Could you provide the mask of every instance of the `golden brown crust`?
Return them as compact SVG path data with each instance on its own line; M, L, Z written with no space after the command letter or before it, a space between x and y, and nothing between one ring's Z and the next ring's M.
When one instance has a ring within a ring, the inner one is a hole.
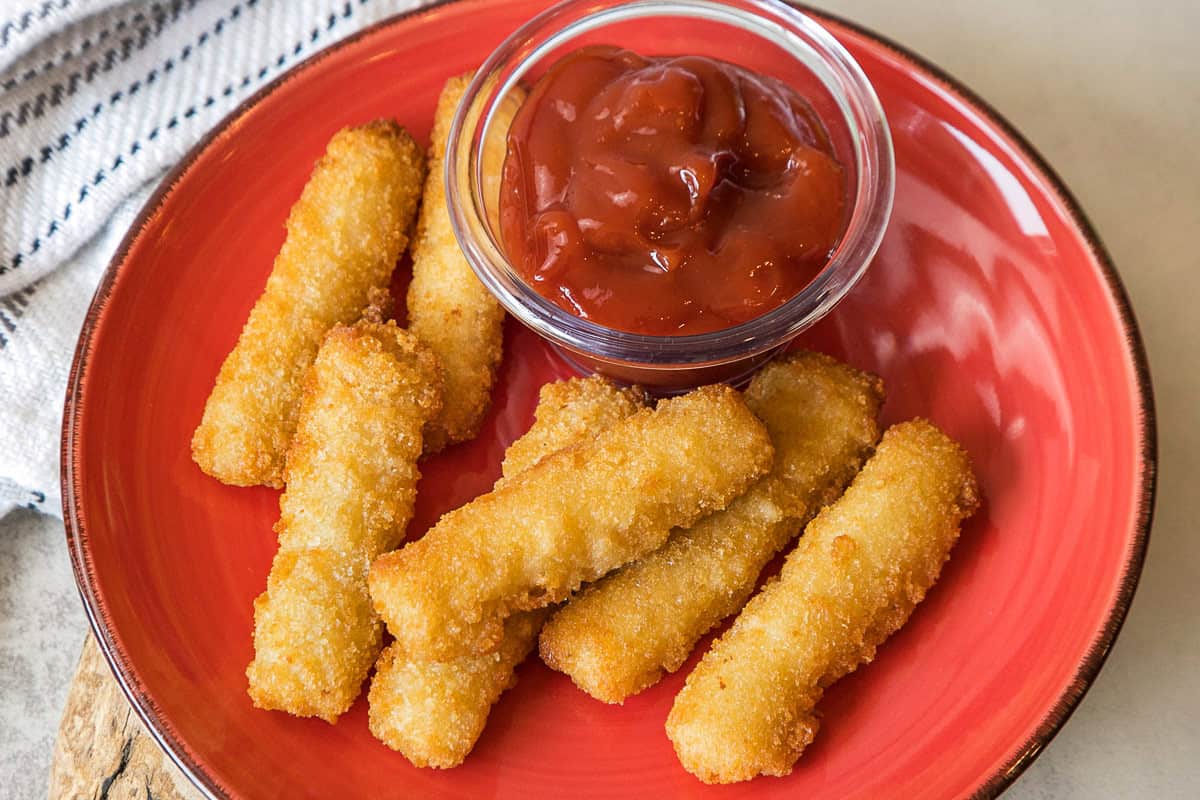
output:
M773 451L766 431L732 388L711 385L636 413L589 440L554 454L492 492L445 516L423 538L377 560L369 574L372 599L394 635L414 657L444 660L492 651L499 644L504 618L515 611L536 609L560 601L579 586L659 547L673 526L689 525L705 514L724 507L770 467Z
M902 625L935 581L959 533L961 521L975 512L979 492L966 453L953 441L924 419L892 426L842 498L813 518L779 575L746 605L732 627L715 643L688 678L667 719L666 730L685 769L707 783L732 783L760 775L786 775L815 734L819 723L815 708L826 686L874 657L877 646Z
M596 699L615 704L657 682L664 673L679 669L703 634L745 604L764 566L822 506L834 500L855 475L878 439L877 414L883 399L881 381L820 354L796 352L765 366L746 390L746 403L765 424L777 452L771 472L723 510L705 518L689 529L674 532L664 547L585 588L550 619L539 637L540 655L547 665L570 676L577 686Z
M445 368L447 401L442 411L426 430L426 453L435 453L449 444L473 438L491 403L491 390L502 353L504 308L478 280L464 256L453 231L444 188L444 161L450 124L471 78L470 74L449 79L438 100L429 155L429 168L413 250L413 275L407 297L409 328L436 353Z
M385 287L372 287L368 292L368 301L361 317L363 321L371 323L382 324L393 318L394 314L394 299L389 288Z
M414 660L406 657L397 643L389 646L379 659L369 693L369 723L372 733L383 743L400 752L417 767L451 768L462 764L483 731L491 708L503 693L516 684L515 669L533 648L537 633L547 612L543 610L514 614L506 620L504 635L496 652L480 656L468 656L445 662Z
M285 457L294 430L304 374L314 358L323 336L335 324L353 322L367 303L369 289L387 285L396 260L405 247L425 174L424 153L406 132L389 119L342 130L333 137L288 218L286 239L276 259L265 289L252 310L237 343L223 363L192 441L193 460L207 473L229 484L281 486Z
M483 730L490 710L501 694L515 684L514 669L531 650L548 609L514 614L506 620L504 636L496 653L465 657L444 663L410 659L395 645L388 648L379 659L369 694L369 720L373 734L417 766L447 768L461 765ZM508 448L504 461L504 473L511 476L528 469L548 455L585 437L591 436L644 405L644 395L639 391L617 388L603 378L594 377L549 383L541 389L534 426Z
M440 376L434 355L413 336L391 324L363 321L351 327L336 326L328 333L307 376L296 430L286 462L287 487L280 500L281 517L275 527L280 543L265 593L255 601L255 656L247 670L250 696L256 706L333 721L352 704L380 647L381 625L369 601L366 578L372 558L397 545L413 512L424 423L440 408Z
M546 384L541 388L535 414L535 422L527 432L511 444L506 451L502 467L503 478L495 485L502 485L505 479L525 471L550 454L585 436L592 436L648 405L648 398L640 387L622 388L600 375L586 378L572 378Z
M257 708L284 711L302 717L315 716L332 723L348 708L358 694L364 677L380 646L382 631L364 590L366 563L355 563L336 550L319 548L280 550L275 557L265 591L254 601L255 657L247 668L248 692Z

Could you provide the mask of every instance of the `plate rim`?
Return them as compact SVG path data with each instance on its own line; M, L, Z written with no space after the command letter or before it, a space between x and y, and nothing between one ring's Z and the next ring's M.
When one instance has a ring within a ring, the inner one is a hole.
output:
M971 88L925 57L859 23L794 0L786 2L819 20L827 20L879 45L918 72L924 72L951 95L956 95L999 130L1051 189L1086 244L1103 277L1121 327L1137 386L1136 424L1141 434L1138 507L1130 549L1124 562L1115 601L1070 682L1030 736L1017 746L1013 755L973 791L973 798L992 798L1002 793L1032 764L1073 714L1099 674L1126 619L1144 567L1155 508L1158 469L1157 421L1152 382L1144 341L1127 290L1097 231L1062 178L1039 151L1011 122ZM387 27L422 16L452 4L468 4L482 0L438 0L388 17L347 36L296 64L245 99L206 132L168 172L140 210L107 265L90 302L78 339L68 379L61 435L60 462L64 528L75 581L92 632L120 688L154 742L206 798L217 800L234 796L229 789L193 759L193 754L161 716L145 689L127 669L126 660L107 629L107 613L96 595L85 526L81 523L82 503L76 466L83 384L97 327L131 247L171 191L204 151L238 119L288 82L295 80L324 60Z

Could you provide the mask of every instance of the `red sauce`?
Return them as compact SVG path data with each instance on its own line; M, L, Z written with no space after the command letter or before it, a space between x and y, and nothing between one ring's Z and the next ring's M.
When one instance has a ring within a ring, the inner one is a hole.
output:
M535 290L571 313L611 328L655 335L680 335L720 330L762 315L794 296L823 268L844 227L846 190L843 170L834 158L825 130L807 102L784 83L724 62L701 57L648 58L615 47L595 46L577 50L555 63L533 88L510 127L500 202L501 234L510 260Z

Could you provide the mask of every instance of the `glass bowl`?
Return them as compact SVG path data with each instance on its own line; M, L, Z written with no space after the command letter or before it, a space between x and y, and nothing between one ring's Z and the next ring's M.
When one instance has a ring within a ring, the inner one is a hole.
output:
M445 177L448 202L457 238L473 270L511 315L556 346L565 357L584 371L594 371L667 394L718 381L738 382L830 311L863 275L880 245L891 210L894 191L894 156L886 118L873 88L856 61L820 24L794 8L772 0L568 0L541 13L510 35L481 66L466 92L450 129ZM757 318L714 332L675 336L645 335L609 328L573 315L537 293L508 262L498 226L499 175L506 149L507 124L524 95L522 85L532 85L557 59L580 46L610 43L648 56L697 55L723 60L784 81L806 98L825 125L836 157L846 171L848 216L843 234L823 269L793 298Z

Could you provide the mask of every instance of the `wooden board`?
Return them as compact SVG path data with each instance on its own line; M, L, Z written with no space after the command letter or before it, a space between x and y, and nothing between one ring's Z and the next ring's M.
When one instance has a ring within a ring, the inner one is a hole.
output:
M67 701L55 748L49 783L49 798L87 798L111 800L150 798L154 800L201 800L201 795L147 733L120 688L93 637L88 634Z

